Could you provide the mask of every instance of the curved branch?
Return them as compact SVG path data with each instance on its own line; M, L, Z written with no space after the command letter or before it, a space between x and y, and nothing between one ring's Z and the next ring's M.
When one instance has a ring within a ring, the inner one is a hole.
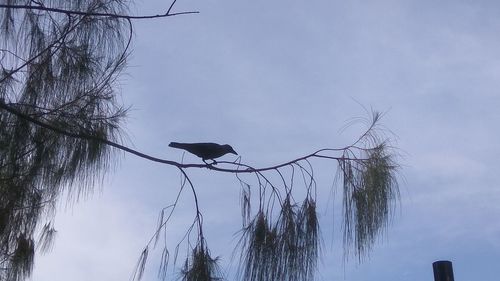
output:
M321 152L330 151L345 151L353 147L352 146L348 146L338 149L321 149L309 154L284 163L272 166L260 168L254 168L244 164L226 161L219 161L218 164L223 164L236 165L236 168L232 169L218 167L211 164L184 164L169 160L158 158L138 151L106 139L84 133L78 133L70 132L60 128L41 121L28 115L5 103L6 102L0 98L0 108L6 111L43 128L48 129L66 136L74 138L99 141L105 144L123 151L151 161L174 166L181 168L207 168L214 171L234 173L258 173L271 170L275 170L313 157L320 158L325 158L335 160L343 160L364 161L368 159L360 158L352 158L343 156L339 157L318 154ZM247 169L243 170L239 169L239 167L244 167ZM367 131L373 129L372 125Z
M180 167L184 166L174 161L166 160L154 157L140 152L114 142L101 138L87 134L83 133L76 133L70 132L52 125L48 124L21 112L12 107L8 105L2 100L0 100L0 108L23 119L28 121L39 126L53 131L69 137L87 140L96 140L108 145L138 156L142 158L147 159L151 161ZM206 165L198 165L204 167Z
M178 167L181 172L187 181L191 189L193 194L196 211L196 219L198 223L199 238L202 239L203 239L202 223L202 215L199 208L199 204L197 194L193 184L191 180L186 173L183 168L179 167Z

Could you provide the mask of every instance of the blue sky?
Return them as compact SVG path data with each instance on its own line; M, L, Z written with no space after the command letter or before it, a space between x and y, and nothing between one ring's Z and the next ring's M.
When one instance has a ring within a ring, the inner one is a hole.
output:
M369 258L359 265L354 259L343 265L339 218L332 217L330 192L333 164L322 161L315 162L321 194L319 203L324 243L323 256L317 280L409 280L433 280L431 262L441 259L453 260L456 281L497 281L500 256L500 192L498 179L500 148L498 125L500 121L500 4L496 1L313 1L191 1L179 0L177 11L198 10L200 14L156 20L136 21L132 55L127 70L120 80L123 102L132 106L126 128L130 145L143 152L167 159L180 161L181 153L166 146L171 141L211 141L231 144L246 163L260 167L287 161L324 147L341 147L351 142L362 129L355 126L340 134L347 120L364 114L361 104L387 113L382 123L396 135L402 158L401 204L388 231L374 247ZM130 155L122 155L120 163L91 197L71 207L61 203L55 222L58 234L53 252L38 257L32 280L128 280L143 247L154 230L159 210L170 203L179 185L179 175L175 168L148 162ZM224 266L230 265L232 247L236 244L235 233L241 224L238 204L239 184L233 176L201 170L188 171L198 188L205 220L207 239L214 255L220 255ZM191 218L193 209L191 197L185 194L168 234L173 247ZM168 1L139 1L130 9L137 14L155 14L167 9ZM158 259L152 254L144 280L155 280ZM186 155L186 161L199 161Z

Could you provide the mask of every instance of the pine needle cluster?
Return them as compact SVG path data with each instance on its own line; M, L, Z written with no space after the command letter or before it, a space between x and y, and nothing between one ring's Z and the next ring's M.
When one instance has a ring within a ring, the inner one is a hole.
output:
M120 125L125 113L125 109L116 102L116 79L126 60L126 36L123 21L114 18L56 13L27 9L1 8L0 14L0 133L0 280L21 280L30 274L32 266L34 249L49 250L55 233L52 227L42 227L42 221L50 218L55 200L66 190L74 198L90 193L102 174L113 163L111 148L98 139L116 140L120 138ZM41 7L56 8L85 12L122 12L125 8L123 1L111 0L64 1L60 0L32 1L24 0L0 0L1 4L22 6L37 5ZM37 120L75 135L87 136L84 138L73 138L34 124L30 119ZM36 231L40 232L39 241L34 238ZM12 114L6 108L19 113L18 115Z
M209 250L206 246L206 242L202 239L192 250L191 255L186 258L184 265L181 271L181 277L180 275L182 281L218 281L223 280L222 276L222 272L218 264L218 258L212 258L210 254Z
M399 198L399 190L396 175L399 167L395 161L393 155L389 154L386 144L382 143L372 149L365 151L366 160L360 161L356 161L346 160L340 161L340 169L343 175L344 242L347 252L350 245L354 243L355 254L360 259L368 254L377 237L387 228L394 204Z
M287 196L281 207L280 215L273 225L269 216L262 211L258 212L254 219L244 228L240 242L242 249L240 270L242 279L248 281L258 281L271 280L286 281L313 280L319 254L320 234L315 202L311 197L307 197L301 206L292 203L290 196Z

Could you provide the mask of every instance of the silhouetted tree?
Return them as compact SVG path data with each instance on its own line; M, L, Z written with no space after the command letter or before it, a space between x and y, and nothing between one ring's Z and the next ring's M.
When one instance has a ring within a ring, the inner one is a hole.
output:
M23 280L29 276L33 266L35 250L47 251L56 233L51 223L55 203L66 190L70 195L68 200L89 194L106 169L116 161L114 150L121 150L146 159L178 168L183 177L177 198L161 212L158 228L142 252L133 278L141 279L150 248L155 246L175 211L180 194L186 190L192 191L196 215L183 240L189 251L181 271L182 280L218 280L222 278L217 259L212 257L203 233L203 222L195 188L187 173L188 169L207 168L213 171L234 174L241 185L242 230L239 246L241 254L240 276L244 280L313 280L320 249L320 232L316 209L317 192L312 158L338 162L338 181L343 189L344 239L346 253L352 244L358 258L368 252L375 239L387 226L394 202L399 196L396 175L398 167L389 141L377 127L381 114L373 113L365 131L353 144L339 149L324 149L273 167L255 168L240 162L219 161L211 164L184 164L147 155L120 144L120 126L127 110L117 102L115 81L125 65L132 34L132 20L165 17L196 12L172 12L175 0L163 15L129 16L124 0L0 0L0 243L0 280ZM170 254L164 243L160 274L164 278ZM296 189L306 190L304 198L293 196Z
M28 119L32 118L50 124L68 132L113 140L119 139L119 125L126 111L116 101L114 85L115 79L125 64L128 34L124 34L124 21L111 17L93 17L85 14L57 13L34 9L54 7L87 13L123 13L126 9L121 1L0 1L1 32L0 37L0 101L3 109L0 115L0 280L22 280L31 273L35 248L47 250L56 233L46 215L51 213L56 200L65 189L77 196L90 192L103 171L113 162L110 147L92 139L73 138L39 126ZM5 109L15 110L29 118L20 118ZM37 229L41 234L35 236Z

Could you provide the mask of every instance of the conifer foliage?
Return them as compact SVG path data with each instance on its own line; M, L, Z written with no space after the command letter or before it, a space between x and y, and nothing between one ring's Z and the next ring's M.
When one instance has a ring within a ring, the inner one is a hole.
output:
M187 253L180 271L180 280L203 281L224 280L218 257L212 257L203 229L203 217L195 187L189 176L188 169L206 169L214 173L228 173L234 175L241 186L241 204L242 224L237 252L240 260L239 277L245 281L286 281L313 280L321 250L321 235L317 209L318 193L324 191L316 186L315 167L320 160L337 163L337 179L343 195L343 224L345 253L354 247L354 254L360 258L366 255L377 238L387 227L393 212L394 203L399 199L397 174L399 167L394 149L378 125L382 114L373 111L371 118L365 119L366 130L353 143L342 148L324 148L304 156L269 167L252 167L238 160L185 164L144 154L121 144L120 126L127 111L117 101L116 81L125 64L132 36L132 20L147 19L197 13L198 12L172 12L176 0L172 1L166 13L148 16L128 16L125 0L0 0L0 280L21 281L29 277L33 268L35 251L49 251L56 234L52 220L55 202L67 193L70 201L89 194L107 169L116 162L114 150L120 150L154 162L179 169L182 179L177 196L161 211L158 226L140 256L132 280L143 278L150 252L162 241L163 250L161 255L159 277L166 280L170 254L165 236L170 220L175 214L182 192L192 192L194 215L192 223L174 251L174 265L181 245L187 247ZM220 153L207 155L191 151L205 160L219 157ZM236 154L230 146L222 146L224 151Z
M109 17L94 17L83 14L57 13L25 8L0 8L0 201L0 280L23 280L29 275L33 267L35 249L48 250L56 232L50 222L50 216L55 201L65 189L76 198L89 192L104 170L112 163L110 147L97 140L70 137L37 125L29 120L37 120L72 134L114 140L119 138L119 126L126 111L116 102L115 79L125 64L128 35L124 21ZM125 8L122 1L67 1L63 0L33 1L1 0L0 4L64 9L68 11L122 13ZM18 115L13 114L8 110L15 111Z

